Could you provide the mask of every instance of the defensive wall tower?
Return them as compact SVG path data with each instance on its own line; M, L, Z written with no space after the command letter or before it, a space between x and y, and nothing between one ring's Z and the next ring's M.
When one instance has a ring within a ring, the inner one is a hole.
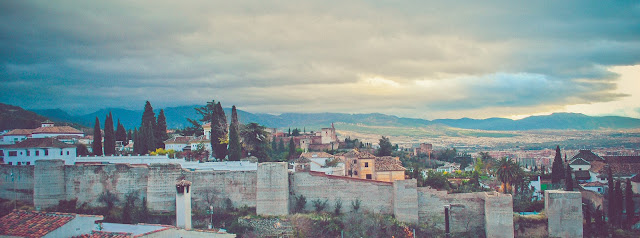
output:
M53 206L58 205L59 201L66 199L65 182L65 165L63 160L37 160L35 164L34 177L34 206L38 209L42 209Z

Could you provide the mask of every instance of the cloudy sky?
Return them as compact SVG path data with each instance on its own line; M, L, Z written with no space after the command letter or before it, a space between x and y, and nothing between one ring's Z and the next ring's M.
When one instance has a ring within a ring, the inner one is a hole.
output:
M524 1L444 1L268 1L160 1L56 1L2 0L0 6L0 102L28 108L61 108L77 114L107 107L142 109L146 99L157 108L204 103L214 99L229 108L233 103L243 110L268 113L305 112L385 113L399 116L430 119L470 117L474 118L503 117L519 118L528 115L556 112L577 112L593 115L620 115L640 118L640 3L636 1Z

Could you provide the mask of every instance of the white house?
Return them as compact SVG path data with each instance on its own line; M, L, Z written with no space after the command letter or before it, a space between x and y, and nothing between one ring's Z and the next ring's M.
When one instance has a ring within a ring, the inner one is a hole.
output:
M0 144L4 145L8 145L17 143L25 140L30 137L31 137L31 133L34 129L14 129L4 134L0 140Z
M64 160L66 165L71 165L75 164L77 151L75 146L61 142L53 138L30 138L28 139L13 145L7 145L0 147L2 157L5 164L14 165L31 165L35 164L36 160L45 160L60 159Z

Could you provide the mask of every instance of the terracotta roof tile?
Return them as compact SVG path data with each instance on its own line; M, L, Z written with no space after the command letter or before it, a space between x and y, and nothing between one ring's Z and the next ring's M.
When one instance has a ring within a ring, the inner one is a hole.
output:
M97 231L92 231L92 233L79 236L75 236L71 238L127 238L132 237L133 233L119 232L115 232Z
M28 139L12 145L8 145L3 147L4 148L75 148L75 146L62 142L54 138L28 138Z
M574 160L580 158L584 159L584 160L589 162L596 161L603 161L605 160L601 157L595 154L590 150L580 150L579 153L574 156L573 156L571 160Z
M598 187L604 186L608 185L601 182L597 181L594 182L592 182L581 184L579 184L583 187Z
M640 163L640 156L603 156L607 163Z
M177 144L186 144L190 142L190 141L195 139L195 137L191 136L178 136L171 138L163 142L166 144L168 143Z
M397 171L401 170L402 171L406 170L406 168L402 166L402 162L396 157L386 156L382 157L376 157L375 162L375 170L378 171Z
M590 175L589 171L585 170L579 170L574 172L576 180L589 180L591 176Z
M76 217L74 214L56 213L50 213L30 211L15 210L5 216L0 218L0 234L4 235L26 237L41 237L61 227Z
M69 126L55 126L51 127L40 127L33 130L32 134L84 134L83 132L79 130Z
M572 165L590 165L588 164L590 163L585 160L581 158L578 158L573 160L569 163Z
M35 129L15 129L10 131L5 134L4 135L4 136L13 135L23 135L27 136L32 134L32 131Z
M298 157L303 158L332 158L335 156L325 152L306 152L308 153L303 153Z

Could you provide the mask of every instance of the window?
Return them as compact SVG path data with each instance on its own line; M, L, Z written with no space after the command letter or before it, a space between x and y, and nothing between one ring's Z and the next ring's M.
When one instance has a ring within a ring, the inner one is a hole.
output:
M60 154L61 155L63 155L63 151L61 149Z
M30 165L30 162L26 162L26 165Z
M369 166L368 162L365 162L364 165L364 167L369 167Z
M30 151L28 149L26 152L26 156L30 156Z
M68 155L70 155L70 152L68 151L65 153Z
M44 156L48 156L49 155L48 150L49 149L44 149Z
M8 162L8 165L12 165L12 162Z
M358 175L358 172L356 171L354 171L354 175Z
M17 162L17 165L21 165L21 162Z
M37 149L35 152L35 156L39 156L39 151Z
M366 174L366 179L372 179L372 175L370 174Z
M8 154L8 156L17 156L17 151L9 151Z

